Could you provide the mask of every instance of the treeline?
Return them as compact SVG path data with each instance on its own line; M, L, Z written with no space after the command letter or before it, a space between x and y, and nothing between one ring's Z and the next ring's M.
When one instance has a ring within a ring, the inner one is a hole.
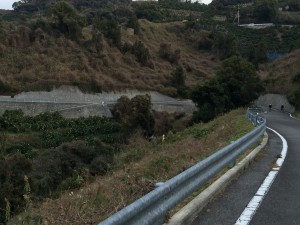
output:
M300 48L300 36L299 32L300 28L297 26L289 28L278 26L262 29L252 29L240 27L229 23L210 20L192 20L187 23L186 27L187 29L187 34L191 30L200 32L201 34L192 39L191 39L199 50L214 51L222 60L236 54L239 54L257 66L257 65L268 61L267 54L269 52L290 52L296 49ZM281 35L280 39L278 36L279 32ZM202 31L208 31L205 33Z

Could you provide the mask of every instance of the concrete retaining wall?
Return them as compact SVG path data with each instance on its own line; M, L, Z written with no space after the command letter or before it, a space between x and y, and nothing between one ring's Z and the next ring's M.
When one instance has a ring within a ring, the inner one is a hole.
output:
M46 112L54 112L58 111L64 116L69 118L73 118L93 116L99 116L112 117L111 113L108 107L100 105L92 104L86 105L88 104L65 103L50 103L30 102L0 102L1 107L0 108L0 116L7 110L12 110L21 109L26 115L33 116Z
M260 96L256 102L255 102L257 106L268 107L270 103L271 105L272 103L272 108L280 110L282 104L283 105L284 105L285 112L286 111L293 113L295 110L295 108L290 104L285 96L277 94L267 94L263 96Z
M138 95L143 95L147 94L151 96L152 102L157 102L153 104L153 109L159 111L165 111L170 113L177 112L183 112L189 115L193 113L196 109L195 105L190 102L184 102L188 104L166 104L166 102L176 102L176 99L163 95L157 92L147 91L141 91L133 90L121 92L100 93L92 94L82 93L77 87L63 86L50 92L43 91L41 92L23 92L13 97L9 96L0 96L0 116L7 110L21 109L27 115L34 116L44 112L52 112L59 111L63 116L71 118L94 116L100 116L111 117L112 115L109 109L120 97L124 95L130 98L132 98Z

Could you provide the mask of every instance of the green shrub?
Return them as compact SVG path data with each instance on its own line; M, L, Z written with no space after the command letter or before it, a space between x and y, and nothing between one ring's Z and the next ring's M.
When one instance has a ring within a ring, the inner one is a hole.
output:
M12 91L12 90L11 86L7 83L3 81L0 79L0 94L6 94ZM1 44L0 46L0 55L1 53Z
M69 177L63 181L62 182L59 187L58 189L63 190L61 191L67 190L79 188L83 183L84 182L84 178L81 175L77 170L74 170L73 173L72 177Z
M300 90L295 90L290 94L288 95L288 99L291 104L293 104L298 110L300 107Z
M300 83L300 72L299 72L293 76L292 81L294 83Z
M131 52L136 56L138 63L139 61L142 65L147 66L149 62L150 58L150 54L148 48L146 48L142 41L136 41L133 46Z
M5 111L3 115L0 118L0 129L3 130L7 130L13 132L23 132L28 130L29 129L26 125L25 121L25 117L23 111L19 109L20 110L9 110Z
M178 63L180 59L180 50L178 49L176 49L173 53L171 49L171 44L161 43L163 44L160 44L159 54L161 58L166 60L172 63L178 64Z
M112 163L111 159L108 158L104 156L99 156L94 159L93 160L90 165L90 171L92 175L102 175L106 174L110 167L111 162Z
M8 154L13 154L18 153L22 154L28 159L35 157L37 153L33 151L33 149L31 145L27 144L15 144L10 147L5 149L5 153Z
M5 198L9 201L11 205L11 214L18 212L25 206L25 202L23 198L24 190L24 176L29 174L32 169L32 163L21 154L17 153L18 154L13 154L9 155L4 159L0 159L0 208L4 210L6 205ZM5 223L5 212L0 210L0 223Z

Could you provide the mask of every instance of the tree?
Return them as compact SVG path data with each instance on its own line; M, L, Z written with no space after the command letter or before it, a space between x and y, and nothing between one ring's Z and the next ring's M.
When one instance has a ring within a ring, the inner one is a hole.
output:
M264 89L263 85L258 76L253 65L246 60L242 58L237 56L233 56L223 62L221 69L217 73L217 78L219 82L223 87L226 95L229 96L232 107L236 107L245 106L257 98L258 98Z
M184 98L188 97L187 88L185 84L186 75L183 67L181 66L177 66L175 70L171 73L171 82L172 86L174 86L177 90L177 95Z
M64 1L59 1L53 5L50 9L50 13L49 14L50 18L54 20L54 24L56 28L60 30L60 32L61 32L70 36L74 39L80 38L81 34L81 30L84 24L83 20L79 15L74 7L68 3Z
M147 65L149 62L150 58L150 54L148 49L144 44L144 43L140 41L136 41L133 46L131 51L136 57L138 62L140 62L143 66L147 66Z
M173 86L176 87L186 86L185 85L185 79L186 77L184 72L184 68L182 66L178 66L172 73L171 75L172 75L171 81Z
M128 20L127 25L127 27L134 29L134 34L137 34L135 35L139 34L140 30L140 25L137 18L135 16L131 16Z
M256 46L252 44L250 45L247 56L248 60L252 63L253 63L257 68L258 64L267 62L268 60L267 54L268 48L266 42L262 41L260 42L259 42L257 46Z
M221 113L226 112L234 108L245 106L258 97L264 89L263 85L255 71L254 66L243 58L237 56L233 56L223 62L221 69L217 73L216 77L212 79L203 85L199 85L193 88L191 95L192 100L196 103L198 110L193 116L193 120L196 122L201 121L206 122Z
M277 19L278 15L278 1L276 0L255 0L253 5L254 11L254 16L257 20L259 22L273 22Z
M0 159L0 206L1 209L5 209L5 203L4 199L6 198L11 204L11 209L12 215L20 211L24 205L24 200L22 194L24 191L24 176L30 173L32 169L32 165L30 161L26 159L24 155L19 153L6 156L5 159ZM0 223L4 225L5 219L5 215L4 217L1 210L0 213Z
M106 38L111 39L112 43L117 47L120 48L121 46L121 30L118 21L114 18L105 18L105 16L103 15L99 15L95 18L94 25L94 29L95 29L103 33L103 34Z
M289 7L290 11L300 11L300 4L299 0L290 0L289 3Z
M213 49L219 55L221 59L225 59L235 55L238 55L238 51L236 38L233 34L227 33L219 32L214 34L214 38Z
M160 21L163 17L162 11L159 6L155 3L151 2L146 2L142 4L140 4L138 5L135 11L135 13L139 19L146 19L150 21Z
M197 122L201 121L206 122L212 119L218 115L219 114L226 111L226 109L230 104L229 99L227 95L225 95L225 92L222 86L219 82L217 78L214 78L209 81L203 85L199 85L193 88L191 92L191 98L196 104L198 108L198 112L197 110L193 115L192 121Z
M151 98L149 95L138 95L131 99L131 101L128 97L124 96L118 99L117 103L112 111L114 118L121 122L127 133L132 130L139 126L147 132L147 136L151 136L154 131L154 127L155 123L154 118L152 111L152 107Z

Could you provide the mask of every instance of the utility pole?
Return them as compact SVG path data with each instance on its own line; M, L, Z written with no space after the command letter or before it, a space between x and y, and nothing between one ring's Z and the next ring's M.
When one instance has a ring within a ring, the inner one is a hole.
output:
M238 21L237 22L239 27L240 22L239 18L240 20L240 8L238 3L238 8L237 15L236 13L233 21L233 23L236 21L236 17Z
M240 23L239 20L240 16L240 12L239 3L238 6L238 11L237 15L238 19L238 27Z

